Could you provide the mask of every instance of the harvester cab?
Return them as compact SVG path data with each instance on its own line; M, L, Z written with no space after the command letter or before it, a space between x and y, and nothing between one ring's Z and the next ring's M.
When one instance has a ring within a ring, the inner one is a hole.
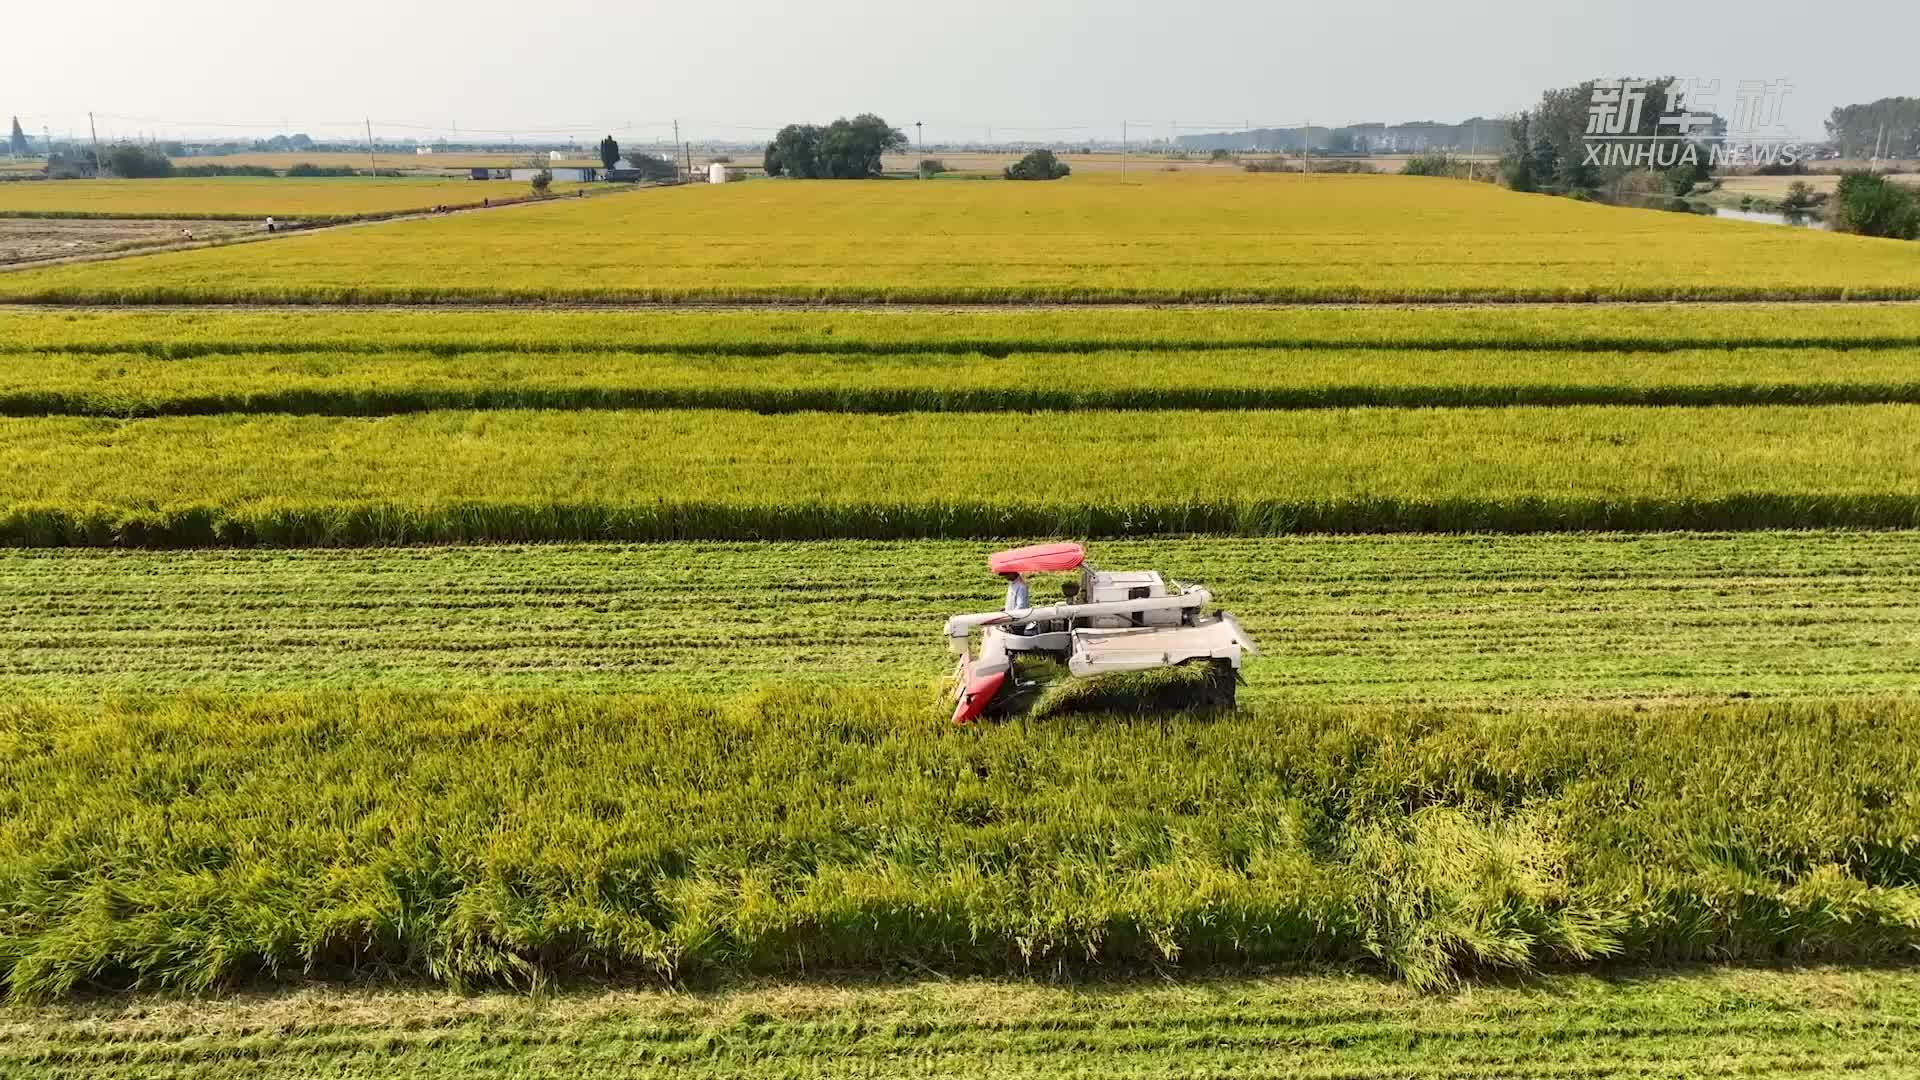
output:
M1209 664L1210 705L1232 707L1243 655L1258 655L1258 648L1228 612L1204 613L1212 595L1201 586L1167 582L1158 571L1110 572L1086 564L1084 549L1076 543L1054 543L997 552L988 557L988 570L1007 579L1006 599L1001 611L951 617L945 632L956 654L954 723L967 724L994 708L1010 705L1037 684L1017 678L1015 661L1023 657L1051 661L1076 678L1195 664ZM1032 604L1028 574L1070 573L1075 576L1062 585L1063 603L1037 607ZM977 654L972 650L975 630L981 635Z

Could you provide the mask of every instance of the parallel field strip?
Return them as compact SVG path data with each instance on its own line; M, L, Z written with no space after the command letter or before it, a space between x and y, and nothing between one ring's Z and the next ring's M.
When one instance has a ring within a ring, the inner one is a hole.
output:
M998 582L985 572L982 542L901 543L686 544L156 553L37 550L0 552L0 685L18 693L355 688L738 692L767 684L928 688L952 665L939 634L946 615L998 606ZM1631 699L1725 695L1795 696L1920 690L1920 536L1910 533L1752 533L1723 535L1386 537L1115 541L1093 544L1092 558L1109 568L1153 567L1209 586L1267 650L1248 667L1247 700L1333 702Z
M1834 349L1805 347L1598 352L1359 349L1217 349L1194 352L1132 351L889 354L800 352L768 356L691 352L315 352L211 353L192 357L159 357L146 353L0 353L0 415L166 416L259 413L372 416L451 409L740 409L758 412L966 412L1110 409L1265 409L1535 405L1704 405L1920 403L1920 347Z
M1457 995L1426 995L1364 977L1316 975L1258 979L1195 979L1171 986L1120 981L1058 986L980 981L748 986L719 992L576 991L534 1002L506 994L453 996L420 990L306 990L283 996L240 995L212 1002L148 998L0 1012L0 1075L159 1077L190 1068L203 1077L460 1076L509 1067L528 1075L799 1077L830 1067L876 1077L1158 1076L1232 1071L1236 1075L1438 1078L1514 1074L1565 1076L1734 1074L1763 1077L1833 1070L1864 1077L1902 1075L1920 1067L1913 1017L1920 1008L1913 976L1899 972L1816 970L1666 974L1658 978L1548 975L1523 986L1488 985Z
M1473 350L1599 352L1811 347L1857 349L1920 347L1920 305L1901 303L1800 304L1624 305L1568 304L1276 307L823 308L664 308L655 310L326 308L275 306L254 308L0 307L0 352L133 353L185 357L224 353L670 352L732 355L980 353L1285 349Z
M0 420L0 539L25 545L365 544L474 541L989 537L1057 533L1091 536L1323 532L1900 527L1920 526L1920 408L1909 404L1695 409L1614 406L1210 412L1197 411L762 415L735 411L449 411L374 418L233 415L125 420L59 417ZM1010 451L1041 453L1035 462L1005 460Z
M389 975L460 987L601 976L646 980L924 970L1034 977L1313 964L1391 973L1417 989L1446 990L1474 972L1532 972L1624 962L1903 962L1920 943L1912 883L1920 869L1920 712L1911 696L1510 708L1256 706L1229 715L1045 716L956 730L929 696L837 686L735 696L374 692L0 700L0 977L15 1002L62 1000L88 986L206 991L244 981Z

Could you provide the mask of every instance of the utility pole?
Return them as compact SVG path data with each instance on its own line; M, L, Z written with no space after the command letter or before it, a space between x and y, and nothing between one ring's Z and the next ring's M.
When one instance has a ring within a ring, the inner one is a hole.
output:
M1122 152L1121 175L1122 182L1124 182L1127 167L1128 145L1128 141L1127 122L1123 119L1122 132Z
M674 144L676 148L681 147L678 122L676 118L673 122L674 138ZM683 182L690 182L690 164L687 175L683 177Z
M1309 174L1309 156L1311 123L1309 119L1303 124L1302 133L1302 145L1301 149L1302 171L1303 178Z
M1472 129L1471 140L1471 146L1469 158L1469 181L1475 180L1475 159L1477 155L1477 148L1478 116L1469 120Z
M89 115L90 136L96 167L96 177L101 176L104 171L98 144L97 130L94 119L94 115L90 110Z
M369 149L370 174L377 177L377 159L375 155L375 147L373 134L371 130L370 118L365 118Z

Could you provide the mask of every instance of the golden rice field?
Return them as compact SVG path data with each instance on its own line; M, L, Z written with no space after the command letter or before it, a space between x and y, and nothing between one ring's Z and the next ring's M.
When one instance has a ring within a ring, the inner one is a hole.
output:
M71 180L0 184L0 215L35 215L145 218L168 217L209 220L235 217L330 218L426 209L438 205L475 205L490 197L495 201L527 197L526 183L412 178L333 177L313 178L215 177L181 177L143 180ZM584 185L555 184L554 191L571 191Z
M1305 411L1129 411L767 415L731 410L449 411L371 418L231 414L130 420L54 417L0 420L0 538L10 543L199 546L215 543L342 544L599 539L658 540L1140 535L1193 532L1252 536L1304 532L1507 531L1707 528L1920 527L1920 405L1698 408L1592 406L1446 409L1342 408ZM991 466L1006 447L1032 447L1046 456L1030 475Z
M1053 183L798 182L781 180L671 188L628 198L557 203L508 215L454 218L218 250L166 254L119 265L45 268L0 276L0 299L54 302L389 302L578 300L1117 301L1664 299L1920 297L1920 258L1908 244L1514 194L1483 184L1432 178L1172 173L1128 179L1097 173Z
M1046 184L748 181L315 232L267 243L1 274L1 327L0 743L0 1076L442 1072L775 1075L953 1065L972 1075L1664 1075L1910 1072L1919 1024L1904 975L1629 977L1638 1006L1581 980L1672 962L1911 964L1920 946L1920 637L1920 304L1920 247L1531 196L1446 180L1154 169ZM1034 538L1087 539L1099 564L1205 582L1262 643L1235 715L1038 715L954 730L940 701L941 617L998 603L986 550ZM468 1029L445 1002L392 1026L298 1016L185 1035L111 1014L122 990L223 991L318 978L537 989L531 1016L558 979L663 980L680 999L629 1024ZM804 992L712 1010L690 980L841 978L1241 974L1273 965L1322 972L1336 1019L1253 983L1226 1000L1045 1003L1032 983L990 989L980 1017L794 1011ZM564 301L740 301L603 308Z
M1733 362L1722 349L1636 351L1292 349L1092 350L1073 354L1072 370L1063 370L1058 351L867 354L801 351L771 354L495 351L229 352L188 357L127 353L21 353L12 362L17 374L0 381L0 415L174 416L256 412L378 416L446 409L737 409L758 412L900 413L1198 409L1223 410L1595 404L1700 405L1920 403L1920 348L1836 349L1806 347L1746 349Z
M1370 350L1405 353L1456 351L1535 351L1552 354L1723 350L1728 375L1738 375L1744 350L1805 348L1870 351L1920 347L1920 306L1900 303L1799 304L1731 303L1708 305L1523 304L1415 306L979 307L690 308L633 310L405 308L394 309L145 307L69 309L0 306L0 353L137 353L165 357L274 352L344 355L414 351L448 356L472 353L566 354L603 352L770 356L801 353L869 356L1040 353L1074 356L1093 351L1182 352L1259 349Z

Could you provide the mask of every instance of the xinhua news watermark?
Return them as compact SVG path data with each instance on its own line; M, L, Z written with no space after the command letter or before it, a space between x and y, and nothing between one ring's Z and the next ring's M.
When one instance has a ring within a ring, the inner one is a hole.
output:
M1584 144L1586 165L1639 167L1662 169L1705 162L1710 166L1795 164L1811 155L1806 145L1783 123L1784 102L1794 87L1785 79L1738 81L1731 114L1723 119L1716 111L1721 91L1720 79L1678 78L1671 81L1616 79L1595 81L1591 96ZM1643 129L1650 97L1662 98L1661 109L1651 134Z

